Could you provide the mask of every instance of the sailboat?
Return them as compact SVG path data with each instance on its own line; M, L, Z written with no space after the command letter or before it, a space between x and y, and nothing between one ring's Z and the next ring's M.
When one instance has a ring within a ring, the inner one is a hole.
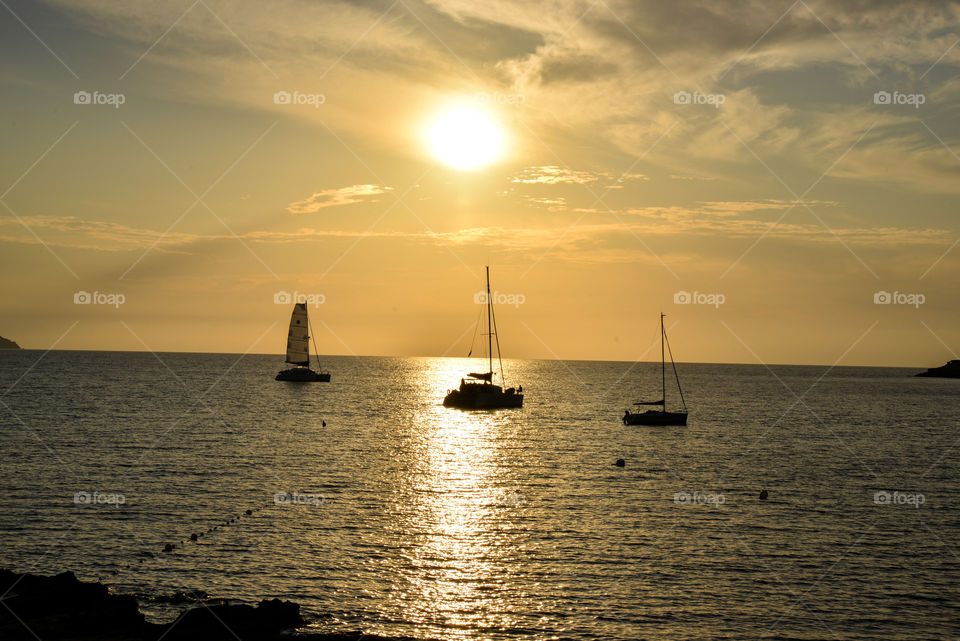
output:
M631 412L627 410L622 419L624 425L678 426L686 426L688 414L675 364L666 334L663 320L666 314L660 313L661 372L661 399L654 401L642 401L634 404L638 406L660 406L659 410L653 409L642 412ZM678 389L683 411L673 412L668 412L666 407L665 362L664 345L671 358L671 363Z
M311 338L306 303L295 303L290 322L287 341L286 363L298 366L278 373L274 380L298 382L330 382L330 373L311 370L310 365L309 343ZM319 356L317 356L319 369Z
M486 266L486 291L488 354L488 367L486 372L472 373L461 379L459 389L449 390L443 401L443 406L464 409L484 409L517 408L522 407L523 401L522 386L516 389L511 387L505 390L499 385L493 383L494 372L492 365L492 356L493 338L496 334L496 324L490 288L489 266ZM503 370L498 337L496 343L497 348L501 383L503 380Z

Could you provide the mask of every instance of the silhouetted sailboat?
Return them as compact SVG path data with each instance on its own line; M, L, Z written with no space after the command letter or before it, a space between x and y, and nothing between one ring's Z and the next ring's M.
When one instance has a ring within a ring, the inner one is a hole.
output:
M448 391L443 402L444 406L462 409L490 409L522 407L523 400L522 385L519 389L509 388L505 390L500 386L493 384L492 352L493 338L496 334L496 324L490 288L489 266L486 266L486 291L488 354L488 372L470 373L466 378L462 378L458 389ZM498 359L500 366L500 377L503 382L503 370L498 337L497 339Z
M330 382L330 373L313 371L310 367L309 343L311 338L306 303L295 303L290 322L287 341L286 362L298 366L278 373L274 380L297 382ZM318 370L320 368L318 355Z
M661 366L661 399L656 401L641 401L634 404L640 406L661 406L661 410L650 410L632 413L627 409L622 419L624 425L686 426L688 414L673 357L665 331L663 319L665 315L661 312L660 319ZM666 411L665 358L665 346L671 358L671 363L675 377L683 410L682 412L670 412Z

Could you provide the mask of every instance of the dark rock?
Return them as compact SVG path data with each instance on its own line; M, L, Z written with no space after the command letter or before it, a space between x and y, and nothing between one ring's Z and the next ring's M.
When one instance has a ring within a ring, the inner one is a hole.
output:
M111 595L106 586L99 583L82 583L70 571L51 577L18 574L0 569L0 593L7 593L3 602L6 607L0 609L0 638L7 640L36 639L35 635L45 640L60 639L95 638L110 630L109 637L139 638L146 634L150 626L139 611L136 599L132 596Z
M3 338L5 337L0 337L0 349L21 349L21 347L15 342L9 339Z
M0 594L4 595L0 615L0 638L4 641L86 641L155 641L159 639L186 641L220 641L279 641L282 632L303 625L298 604L274 599L261 601L256 607L245 605L230 605L219 602L205 604L186 611L175 622L168 624L147 624L134 596L127 595L112 595L102 583L82 583L70 572L51 577L19 574L0 569ZM206 597L205 591L178 592L168 597L158 597L155 601L171 603L192 602Z
M288 601L273 600L262 600L255 608L248 605L216 605L191 609L183 613L170 627L168 638L173 639L214 639L234 640L238 637L242 639L265 639L278 637L281 632L302 625L298 604Z
M922 372L915 375L917 377L935 377L956 378L960 378L960 360L952 360L943 366L935 368L929 368L926 372Z

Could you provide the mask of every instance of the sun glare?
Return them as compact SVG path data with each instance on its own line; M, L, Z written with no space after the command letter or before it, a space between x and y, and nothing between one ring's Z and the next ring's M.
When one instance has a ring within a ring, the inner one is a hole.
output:
M481 109L470 107L457 107L444 112L429 123L426 129L426 140L431 154L442 163L459 170L474 170L490 164L499 158L503 153L504 136L500 125Z

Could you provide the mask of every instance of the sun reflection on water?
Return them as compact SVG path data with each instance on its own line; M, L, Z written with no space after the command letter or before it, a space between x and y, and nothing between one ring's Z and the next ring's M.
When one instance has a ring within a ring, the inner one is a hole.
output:
M411 475L409 522L403 526L409 532L415 532L414 543L408 552L410 563L404 616L424 623L424 632L475 639L479 630L494 630L512 627L515 623L501 594L501 588L511 572L501 559L506 542L503 537L505 513L517 502L509 503L513 494L499 460L503 428L512 420L509 413L517 410L471 412L441 407L442 397L476 363L462 359L433 359L424 375L422 388L426 399L418 423L413 454L415 469Z

